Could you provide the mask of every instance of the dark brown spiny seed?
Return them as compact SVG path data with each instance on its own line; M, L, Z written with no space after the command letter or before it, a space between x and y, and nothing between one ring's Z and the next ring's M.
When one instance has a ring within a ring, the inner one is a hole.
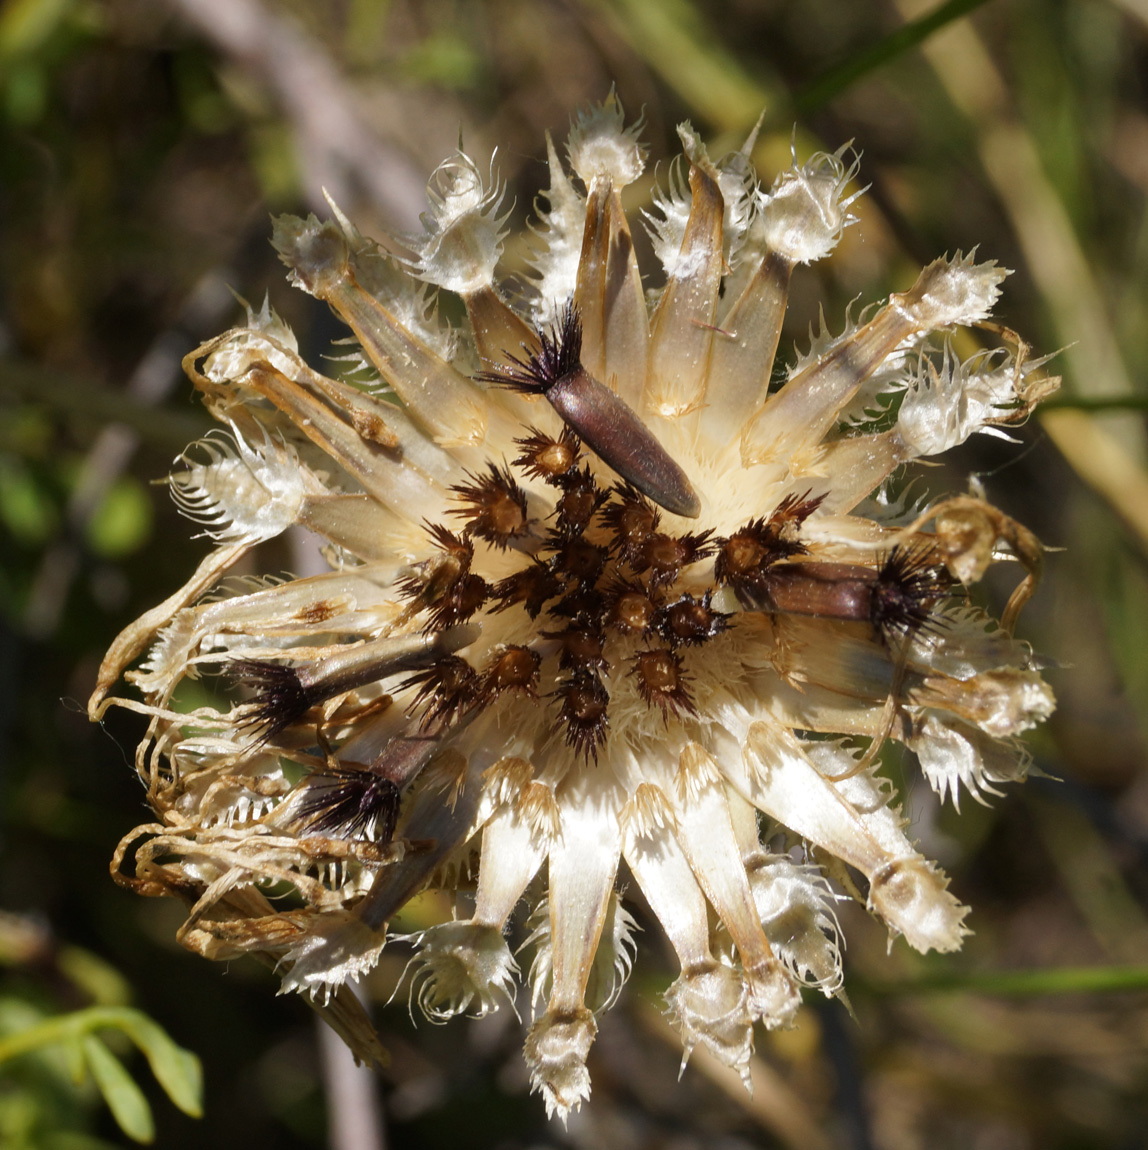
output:
M562 684L556 694L563 700L557 720L566 726L566 742L587 759L592 756L597 763L599 748L607 738L609 693L597 676L591 673L575 673L571 679Z
M425 523L426 527L431 537L442 552L456 560L462 570L467 571L473 558L474 550L473 544L465 538L457 535L441 524Z
M717 553L714 566L715 577L719 584L732 586L736 589L757 579L761 568L780 558L771 556L768 537L765 533L765 523L756 519L727 538L717 540Z
M699 645L713 638L728 627L728 615L712 608L711 603L712 592L707 591L700 601L692 595L686 593L673 603L667 605L658 612L656 627L660 634L673 646L684 645L688 646Z
M759 519L751 522L727 538L716 540L717 550L714 567L714 576L719 585L731 585L743 605L751 606L763 597L768 569L776 563L795 554L804 553L806 549L800 544L783 545L772 533L766 521Z
M602 514L602 521L614 536L614 543L623 562L632 566L639 561L644 547L659 524L660 516L654 507L638 492L628 486L620 486L614 489L614 497L607 505Z
M416 566L411 574L397 581L397 590L401 596L414 600L425 606L439 599L464 576L469 573L474 551L473 543L452 533L445 526L427 523L426 527L432 539L439 548L438 554Z
M562 585L548 566L536 561L500 581L493 587L492 596L497 601L492 610L499 612L521 603L531 618L537 618L547 600L561 594Z
M514 440L516 444L523 448L523 453L514 460L514 464L524 469L527 475L541 479L551 484L559 484L575 465L579 457L580 442L576 434L565 426L558 440L532 427L528 429L530 433L526 438Z
M567 476L563 483L563 493L557 502L558 529L565 535L574 535L583 532L607 496L599 487L590 470L586 468Z
M696 713L696 707L685 683L681 658L670 650L656 649L640 653L634 658L631 673L636 677L639 693L648 706L658 705L665 715L671 709L676 715L683 712Z
M489 584L478 575L466 574L455 580L447 590L430 605L430 629L443 630L468 620L486 604L491 592Z
M619 581L609 588L606 596L607 622L623 634L646 635L652 628L657 610L657 604L653 595L640 584Z
M639 559L630 565L639 573L649 570L651 585L664 586L674 583L683 568L711 554L713 549L707 544L712 531L676 536L655 532L648 537L641 549Z
M541 660L538 654L526 647L514 645L506 647L492 658L483 671L480 689L484 701L492 701L508 690L521 691L532 697L536 697L536 690Z
M742 604L751 607L766 594L764 574L774 563L808 553L808 549L799 537L800 528L824 500L824 495L812 499L807 492L803 495L790 495L783 499L767 519L761 518L751 521L727 538L716 539L715 578L719 584L732 586Z
M561 543L557 545L553 563L555 573L566 579L587 587L593 585L603 571L608 555L606 549L581 538L575 538Z
M470 571L474 553L473 543L468 539L457 536L441 525L427 524L428 531L440 549L437 556L420 565L417 573L398 581L398 592L429 610L428 630L445 629L466 621L485 605L491 590L485 580Z
M603 654L605 636L600 627L591 625L585 626L574 625L561 632L542 632L543 637L560 640L561 646L558 663L562 669L579 671L604 670L608 667Z
M527 534L529 527L526 496L507 470L490 463L486 475L475 476L467 472L470 483L455 485L450 489L468 506L452 510L450 514L465 517L468 521L466 531L483 539L504 550L512 540Z
M601 591L591 585L575 584L570 592L557 601L550 610L550 614L556 617L577 620L581 625L600 624L603 617L605 606L605 597Z
M409 710L425 707L421 725L424 730L437 722L454 723L477 701L479 693L478 674L467 661L457 656L449 656L438 660L428 668L406 679L399 688L420 687Z
M780 545L788 545L794 548L789 554L804 554L807 550L799 539L799 532L804 523L820 506L826 497L825 493L811 498L811 492L807 490L803 495L790 494L781 501L769 517L769 526L773 535Z

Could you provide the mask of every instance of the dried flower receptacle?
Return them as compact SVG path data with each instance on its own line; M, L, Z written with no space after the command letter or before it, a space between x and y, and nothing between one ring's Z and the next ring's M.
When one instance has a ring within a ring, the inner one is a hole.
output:
M402 265L366 238L332 205L334 221L278 219L273 239L296 284L330 305L355 333L372 378L358 384L324 377L301 361L293 335L267 307L187 357L188 373L225 429L188 453L170 485L179 504L218 544L185 586L118 637L104 663L90 713L120 702L150 717L136 760L157 819L124 839L115 861L119 882L192 904L180 941L212 959L253 953L277 965L285 988L315 995L359 1056L376 1056L376 1038L344 984L375 965L395 913L428 884L467 893L468 916L414 934L413 995L430 1018L491 1011L513 998L521 970L508 942L513 912L527 899L533 1016L525 1058L550 1111L565 1115L587 1097L595 1015L615 1000L632 962L634 926L617 890L636 884L681 962L666 999L687 1055L699 1043L746 1077L755 1024L789 1025L806 986L834 996L843 983L835 888L814 858L850 868L874 915L918 950L959 948L966 914L937 867L917 851L864 746L891 738L909 747L937 792L981 796L1025 775L1030 761L1017 736L1052 712L1053 696L1010 627L1039 570L1040 544L1000 512L970 496L909 510L888 493L887 480L902 466L1023 418L1057 384L1021 344L959 361L945 332L988 317L1005 271L960 255L931 263L911 288L814 342L775 391L769 385L793 267L829 255L849 222L845 152L816 156L761 188L743 151L714 162L690 129L649 226L666 284L646 295L618 193L644 169L645 152L614 100L579 114L568 139L569 175L553 146L530 297L511 304L494 278L506 230L500 193L461 152L431 177L425 228ZM220 582L242 555L296 523L326 538L330 572L304 579ZM1010 553L1029 574L1002 628L954 593ZM183 679L214 671L233 687L229 706L181 714L172 698ZM429 285L461 295L470 323L454 331L439 321ZM143 701L108 697L122 675ZM268 901L286 883L294 901Z

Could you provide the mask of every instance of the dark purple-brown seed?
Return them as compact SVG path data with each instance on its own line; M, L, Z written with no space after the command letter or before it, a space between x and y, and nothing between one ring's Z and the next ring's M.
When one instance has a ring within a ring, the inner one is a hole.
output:
M607 737L609 693L597 676L591 673L575 673L571 679L563 684L556 693L563 700L557 720L566 726L566 743L588 758L592 755L596 763L599 749Z
M635 413L621 398L579 366L577 370L561 378L544 394L561 417L598 456L621 477L666 510L687 518L697 518L701 510L700 500L684 472Z
M255 689L251 713L242 725L260 729L260 741L268 741L302 718L311 708L347 692L439 659L473 641L478 633L476 628L460 627L430 635L416 634L382 638L347 645L324 657L316 657L295 666L258 661L237 661L232 671L239 681ZM305 657L308 649L301 648L298 655Z
M508 646L490 660L482 675L480 691L484 701L492 701L508 690L522 691L531 696L535 696L541 658L537 653L523 646Z
M537 333L540 349L522 360L508 355L508 363L492 371L480 373L476 378L545 397L581 441L624 479L660 506L684 517L695 518L700 514L700 501L685 473L636 414L620 397L585 371L580 362L582 331L576 304L569 302L553 330Z
M823 562L793 562L773 566L762 574L762 601L756 605L778 613L814 616L849 621L869 621L873 590L878 573L867 567L848 564Z
M665 715L671 709L676 715L682 712L695 713L696 707L685 683L681 658L669 650L656 649L640 653L634 658L631 673L636 677L639 693L648 706L658 705Z
M516 444L523 448L522 454L514 460L514 464L524 469L527 474L553 484L560 483L575 465L579 457L580 444L577 435L569 428L565 426L558 440L533 428L528 429L530 433L526 438L514 440Z
M529 525L525 492L515 482L509 472L490 463L487 474L475 477L468 472L469 484L454 485L451 489L467 506L452 510L450 514L464 517L468 520L466 528L467 532L484 539L503 550L511 541L528 533Z

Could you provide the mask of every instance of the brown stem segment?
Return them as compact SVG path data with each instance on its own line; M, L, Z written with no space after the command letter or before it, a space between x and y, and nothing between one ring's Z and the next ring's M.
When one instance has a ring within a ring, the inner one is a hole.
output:
M763 574L763 606L779 613L815 616L843 620L867 621L871 619L873 590L878 578L877 572L864 566L834 563L797 563L780 564Z

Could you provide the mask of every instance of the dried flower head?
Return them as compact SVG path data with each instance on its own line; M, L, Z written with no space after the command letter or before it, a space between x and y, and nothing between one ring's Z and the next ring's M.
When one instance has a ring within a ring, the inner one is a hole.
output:
M494 279L505 234L501 192L461 153L432 176L424 236L406 239L411 258L398 264L333 208L334 220L279 218L273 240L297 285L330 305L352 330L379 383L355 385L322 376L301 360L292 333L266 307L186 358L188 373L225 431L208 438L170 481L178 503L218 543L185 586L126 630L108 651L90 713L117 702L150 718L136 761L157 819L126 837L115 858L121 883L189 903L182 944L216 960L249 953L277 966L285 988L315 996L359 1056L376 1056L375 1036L343 984L375 966L396 912L428 885L474 894L468 915L413 935L415 1000L431 1018L490 1011L513 998L520 971L509 945L514 909L526 898L534 1017L525 1049L531 1075L549 1110L564 1116L590 1093L586 1054L631 965L634 925L617 892L636 886L677 954L681 971L665 996L687 1055L699 1043L746 1078L755 1025L788 1026L807 986L835 996L843 984L834 877L916 950L959 948L966 914L939 868L915 849L875 757L888 738L907 745L940 795L991 794L1029 769L1018 735L1050 715L1054 698L1011 628L1040 571L1041 545L1019 525L973 495L906 510L886 486L901 466L1024 418L1056 383L1007 331L1008 348L958 360L948 332L986 321L1006 272L970 256L937 259L910 288L814 343L772 391L773 365L793 266L828 256L848 224L855 165L842 152L816 156L760 188L744 151L714 162L690 128L649 225L665 286L646 292L619 192L642 172L646 153L614 100L579 114L569 140L570 176L552 146L531 298L511 303ZM294 524L327 538L328 573L289 581L220 582L241 556ZM998 625L955 593L1004 557L1021 561L1027 575ZM216 672L233 701L183 714L174 697L184 679ZM470 322L461 333L441 324L429 286L459 294ZM107 697L122 674L143 701Z

